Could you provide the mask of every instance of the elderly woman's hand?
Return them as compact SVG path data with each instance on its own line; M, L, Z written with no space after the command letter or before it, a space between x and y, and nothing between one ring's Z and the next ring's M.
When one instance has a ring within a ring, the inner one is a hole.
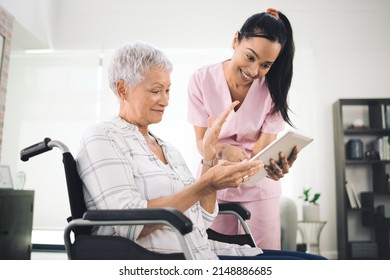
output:
M234 108L239 102L240 101L234 101L227 109L226 107L225 111L214 120L212 116L209 117L208 122L208 129L207 129L203 138L203 155L204 159L209 160L214 160L216 157L216 148L218 137L223 125L227 118Z
M212 188L217 191L218 190L229 188L235 188L249 180L251 176L257 173L264 165L261 161L257 160L251 161L245 160L241 162L237 162L221 161L215 166L208 170L204 175L204 177Z

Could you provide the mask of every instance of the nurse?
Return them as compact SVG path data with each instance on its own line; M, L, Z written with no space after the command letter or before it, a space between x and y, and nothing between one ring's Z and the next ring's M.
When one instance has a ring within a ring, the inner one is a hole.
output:
M205 66L194 72L189 81L188 90L188 120L194 127L198 151L203 155L202 141L207 129L207 125L210 117L219 116L232 101L240 101L226 121L219 135L217 147L217 159L238 162L250 158L276 139L278 133L284 129L285 123L292 125L289 115L288 96L292 78L293 70L294 44L290 22L284 14L274 9L269 9L265 12L255 14L248 18L239 31L235 33L232 44L233 53L231 58L215 64ZM267 249L280 249L280 218L279 203L281 192L281 185L279 180L287 173L297 157L298 151L294 148L293 155L280 154L280 159L272 160L264 163L268 176L255 185L247 185L243 182L238 188L221 190L217 196L220 203L233 201L239 202L251 211L252 216L249 222L249 226L259 247ZM234 217L227 215L220 215L215 220L212 227L216 231L228 234L236 234L241 232L239 225Z

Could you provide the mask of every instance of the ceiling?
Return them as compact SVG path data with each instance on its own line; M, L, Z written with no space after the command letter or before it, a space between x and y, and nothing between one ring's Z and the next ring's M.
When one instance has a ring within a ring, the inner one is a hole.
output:
M316 0L276 0L272 1L244 0L199 0L195 1L179 0L36 0L0 0L0 4L15 16L15 26L13 36L12 50L41 49L53 49L58 50L113 49L124 42L136 39L150 42L163 48L225 48L230 46L233 35L241 26L247 17L270 7L274 7L284 12L289 18L294 28L294 37L299 46L332 47L337 41L338 47L342 47L346 34L357 44L369 44L361 40L361 33L369 33L374 23L361 21L362 15L369 13L374 14L377 21L375 25L388 25L390 9L390 0L345 0L341 1L335 0L324 1Z

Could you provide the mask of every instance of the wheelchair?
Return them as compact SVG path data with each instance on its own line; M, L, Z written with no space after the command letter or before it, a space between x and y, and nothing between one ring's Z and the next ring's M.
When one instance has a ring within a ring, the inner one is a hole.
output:
M20 150L20 160L27 161L33 157L56 148L61 149L71 215L67 219L68 223L64 231L64 245L69 260L175 260L194 259L185 237L192 230L192 222L181 212L171 207L140 209L96 210L87 210L84 200L82 185L76 166L76 161L66 145L62 142L46 137L43 141ZM104 236L91 234L93 226L134 225L150 225L153 224L163 224L171 227L175 232L183 252L170 254L153 252L139 245L130 239L119 236ZM209 229L207 231L209 239L242 245L247 244L254 247L255 243L246 222L250 217L250 212L238 203L219 204L219 214L232 214L236 216L244 230L244 234L236 235L228 235Z

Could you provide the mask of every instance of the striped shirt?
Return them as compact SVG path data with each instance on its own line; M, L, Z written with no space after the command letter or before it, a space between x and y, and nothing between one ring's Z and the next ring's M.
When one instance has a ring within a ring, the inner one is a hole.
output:
M147 201L153 199L171 195L194 183L194 178L181 155L175 148L168 143L153 135L162 149L168 164L164 164L149 148L143 136L135 125L130 124L118 117L111 120L93 125L84 134L79 152L76 158L77 166L82 182L87 209L124 209L147 208ZM202 208L199 201L183 213L193 222L193 229L186 238L196 259L218 259L217 255L255 255L262 253L261 249L218 242L208 240L206 230L211 224L218 211L218 204L211 214ZM152 251L163 253L176 253L182 251L175 232L167 225L145 236L138 238L143 226L104 226L97 228L95 234L101 235L118 235L134 240L140 245Z

